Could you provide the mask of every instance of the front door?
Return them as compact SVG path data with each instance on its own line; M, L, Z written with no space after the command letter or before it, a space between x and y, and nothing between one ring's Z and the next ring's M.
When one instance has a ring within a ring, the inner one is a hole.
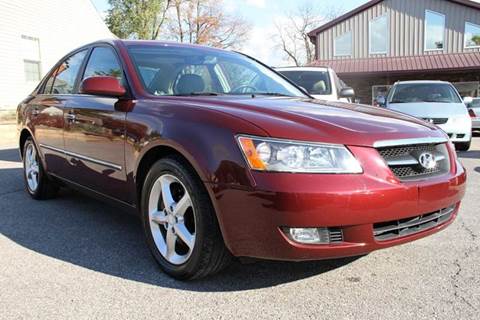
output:
M66 178L92 190L117 199L126 199L126 176L124 150L125 146L125 129L126 113L114 109L119 98L78 94L74 97L65 102L64 116L65 122L64 141L68 167L65 173ZM123 73L115 53L111 47L101 46L93 49L86 65L82 80L89 77L100 76L114 76L123 81Z

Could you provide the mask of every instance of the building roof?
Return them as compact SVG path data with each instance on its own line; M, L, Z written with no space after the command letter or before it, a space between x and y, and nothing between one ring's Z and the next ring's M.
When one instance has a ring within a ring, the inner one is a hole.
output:
M332 68L338 74L361 74L366 73L370 74L391 73L413 73L435 71L460 71L465 70L480 69L480 52L470 52L468 53L434 54L430 55L399 57L385 57L373 58L351 59L315 61L310 65L315 66L327 66Z
M308 34L308 35L313 43L318 33L322 32L332 27L337 24L342 22L359 13L385 0L370 0L364 4L350 11L311 31ZM480 3L469 0L445 0L455 3L470 7L476 9L480 9Z

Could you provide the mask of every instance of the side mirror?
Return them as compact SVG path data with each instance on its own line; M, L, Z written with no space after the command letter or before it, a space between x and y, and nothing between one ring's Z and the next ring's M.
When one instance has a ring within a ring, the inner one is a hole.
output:
M473 102L473 98L471 97L464 97L463 101L466 106L467 104L467 106L471 104Z
M339 94L340 98L353 98L355 96L355 92L353 88L349 87L345 87L341 89Z
M90 77L83 80L80 86L80 93L86 94L106 96L116 97L120 97L125 95L126 89L122 86L117 78L109 76L100 76L96 77Z
M383 96L379 96L381 97L377 97L376 101L377 99L377 102L378 106L382 107L386 107L386 98Z

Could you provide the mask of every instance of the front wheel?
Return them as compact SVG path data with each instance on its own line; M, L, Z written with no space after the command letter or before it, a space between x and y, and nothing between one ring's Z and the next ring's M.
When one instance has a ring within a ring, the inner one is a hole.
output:
M142 192L142 206L143 224L148 246L154 257L164 272L177 279L191 279L204 277L217 272L224 268L230 260L230 254L224 244L213 207L203 184L190 167L182 159L175 157L169 157L160 160L153 165L145 180Z
M455 145L457 150L460 151L468 151L470 149L471 145L471 140L467 142L457 143Z
M28 138L24 144L23 153L24 176L25 186L27 191L31 197L37 200L42 200L51 198L55 196L59 189L58 185L47 176L43 167L36 147L32 139Z

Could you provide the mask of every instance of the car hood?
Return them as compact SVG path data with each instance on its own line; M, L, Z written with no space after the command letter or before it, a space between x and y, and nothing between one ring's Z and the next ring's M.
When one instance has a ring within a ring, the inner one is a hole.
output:
M388 109L389 109L404 113L417 117L422 118L448 118L454 116L458 116L469 115L466 106L462 103L431 103L427 102L425 103L402 103L388 104Z
M271 137L308 141L351 145L372 146L376 141L387 140L437 137L446 138L445 134L436 127L413 117L379 108L356 104L295 98L274 98L250 97L232 98L223 96L214 98L190 99L190 104L226 113L249 122L265 131ZM249 132L236 132L247 134Z

